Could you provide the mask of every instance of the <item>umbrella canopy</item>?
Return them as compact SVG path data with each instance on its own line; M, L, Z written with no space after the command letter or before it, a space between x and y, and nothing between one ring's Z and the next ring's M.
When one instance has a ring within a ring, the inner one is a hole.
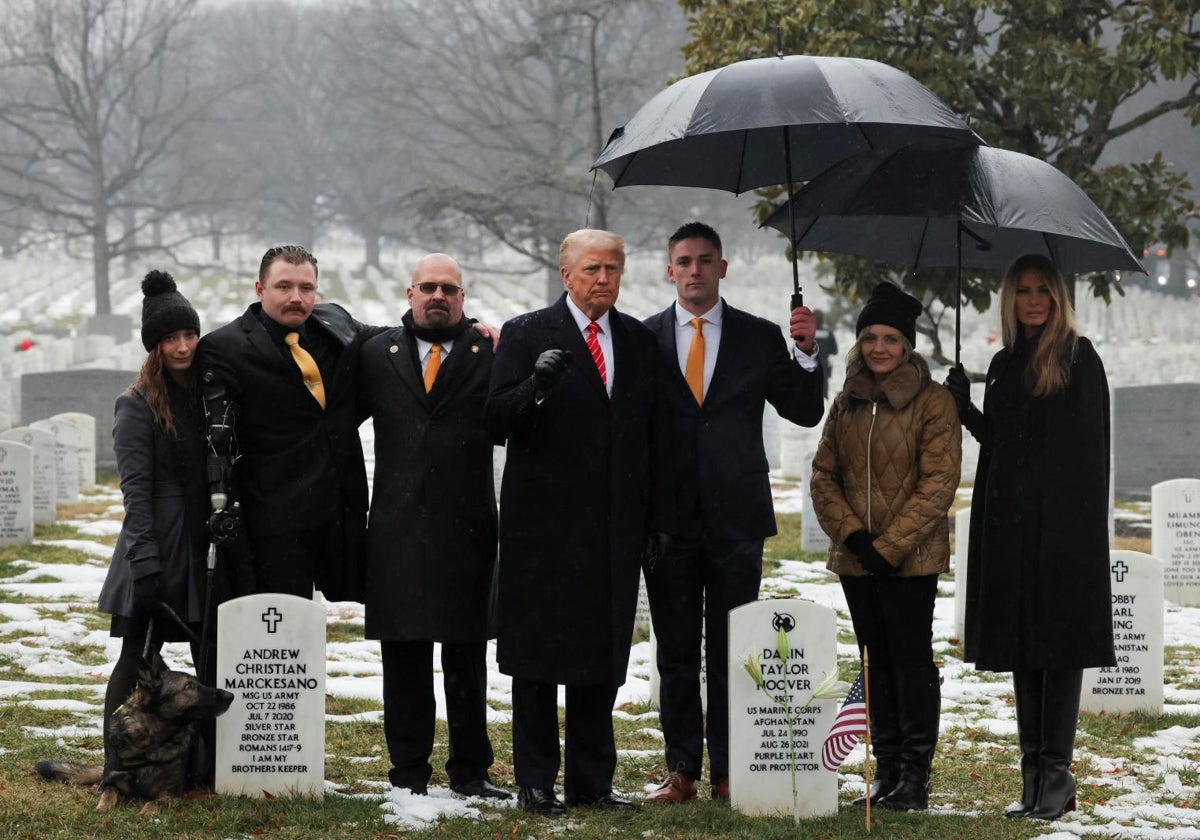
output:
M1050 257L1064 274L1111 269L1145 271L1110 221L1076 184L1052 166L1028 155L987 147L944 150L904 149L890 153L872 153L842 162L811 181L763 224L787 235L795 251L805 250L855 255L917 268L957 267L956 324L956 363L960 351L962 267L1002 271L1021 254L1036 253Z
M926 87L895 67L866 59L794 55L747 60L679 80L653 97L622 127L615 130L592 169L600 168L612 178L615 187L645 184L715 188L739 194L760 187L809 180L845 157L875 149L893 149L913 143L957 146L982 144L980 138Z
M1003 271L1014 258L1029 252L1049 256L1064 274L1113 269L1145 272L1117 230L1083 190L1053 166L1024 154L988 147L934 151L907 148L887 154L872 153L840 163L813 180L763 224L787 235L795 249L856 255L916 268L957 267ZM959 230L968 237L963 248ZM792 236L791 213L796 217Z

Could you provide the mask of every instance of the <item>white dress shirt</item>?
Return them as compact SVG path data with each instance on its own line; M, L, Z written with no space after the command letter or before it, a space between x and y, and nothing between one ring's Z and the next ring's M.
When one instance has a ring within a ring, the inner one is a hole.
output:
M434 342L430 342L415 336L418 358L420 360L422 375L427 368L431 354L431 349ZM453 345L454 339L440 342L442 349L442 362L444 363Z

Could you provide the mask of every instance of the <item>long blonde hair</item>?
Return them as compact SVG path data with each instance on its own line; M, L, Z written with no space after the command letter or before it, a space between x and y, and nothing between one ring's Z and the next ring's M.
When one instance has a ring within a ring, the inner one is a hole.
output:
M1021 276L1027 271L1033 271L1042 276L1053 303L1030 363L1034 378L1033 395L1041 397L1052 395L1065 389L1069 380L1070 366L1078 340L1073 309L1064 278L1050 258L1037 254L1027 254L1013 261L1005 274L1000 294L1001 323L1004 347L1011 348L1015 344L1022 328L1016 316L1016 295Z
M141 394L151 411L157 424L164 430L169 437L176 437L175 421L171 409L169 395L164 370L161 343L155 345L149 352L131 389Z

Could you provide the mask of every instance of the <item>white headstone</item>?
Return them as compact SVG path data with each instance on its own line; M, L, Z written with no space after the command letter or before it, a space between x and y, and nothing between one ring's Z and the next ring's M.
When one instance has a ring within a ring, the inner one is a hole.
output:
M837 812L837 773L823 768L820 752L839 708L838 700L811 700L812 693L827 672L836 671L836 616L833 610L805 600L762 600L731 610L729 617L729 693L730 791L732 808L748 815L814 817ZM752 652L760 657L765 687L761 691L743 667ZM780 626L788 633L789 650L786 662L778 657L777 639ZM789 745L789 711L791 735Z
M1116 668L1085 669L1080 707L1083 711L1112 713L1140 711L1162 715L1164 699L1164 616L1162 563L1155 557L1135 551L1115 550L1110 552L1110 571L1112 578L1113 639L1117 662Z
M635 614L634 631L635 638L641 634L650 632L652 623L648 595L644 573L639 575L639 585L638 596Z
M962 640L965 636L965 614L968 568L968 555L971 507L964 507L955 512L955 550L952 562L955 590L955 634L957 639Z
M1163 562L1164 595L1166 599L1180 605L1200 607L1200 479L1187 478L1161 482L1151 487L1151 554Z
M816 515L812 500L811 485L814 453L810 453L804 457L803 475L804 489L802 494L803 502L801 518L801 550L806 552L827 551L830 543L829 538L822 529Z
M805 477L805 452L811 450L810 441L805 429L781 418L777 418L776 422L779 434L780 466L782 477L786 479L799 479Z
M54 436L55 444L55 504L77 504L79 500L79 481L78 450L79 430L74 424L59 420L47 419L31 423L30 427L46 430Z
M0 441L0 546L30 544L33 539L33 453L30 447L15 441Z
M324 796L326 620L324 606L311 600L284 594L262 594L233 599L218 607L217 686L236 695L228 712L217 719L216 792L253 796Z
M33 453L33 515L35 524L52 524L56 517L55 487L56 473L55 441L53 434L43 429L28 427L16 427L0 433L0 440L13 440L30 447Z
M79 431L78 451L79 471L79 487L81 492L88 492L95 489L96 435L96 421L92 415L81 412L65 412L51 416L51 420L65 420L74 423Z

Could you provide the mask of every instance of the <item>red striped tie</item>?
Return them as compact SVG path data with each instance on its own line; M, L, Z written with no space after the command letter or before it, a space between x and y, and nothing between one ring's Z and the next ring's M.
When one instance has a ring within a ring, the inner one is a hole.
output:
M586 343L595 364L598 370L602 383L607 384L607 380L606 367L603 352L599 344L597 337L600 327L597 322L591 321L587 327Z

